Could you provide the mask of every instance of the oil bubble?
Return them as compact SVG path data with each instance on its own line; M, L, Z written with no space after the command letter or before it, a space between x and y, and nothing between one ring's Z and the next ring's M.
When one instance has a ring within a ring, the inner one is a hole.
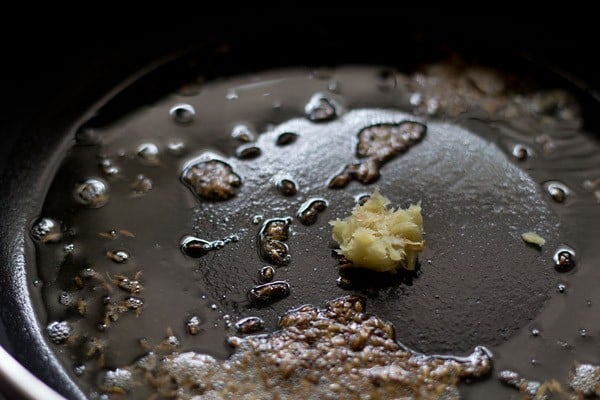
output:
M523 161L530 157L532 153L531 149L528 147L520 144L516 144L513 148L512 150L512 154L517 160L522 161Z
M44 243L51 243L60 241L63 237L60 223L53 219L49 218L40 218L34 222L30 231L31 235L35 240L40 241Z
M107 251L106 256L111 260L116 263L120 263L119 264L127 262L130 256L128 255L130 254L123 250L119 250L114 252L110 251Z
M153 183L151 179L142 174L138 174L135 179L132 183L131 186L134 196L139 196L143 195L147 193L153 189Z
M185 103L178 103L171 108L169 112L170 116L172 117L174 121L180 124L188 124L192 122L195 118L196 112L193 106L189 104Z
M335 119L339 113L341 108L337 102L322 93L318 93L313 95L305 107L305 113L309 120L316 122L326 122Z
M72 293L64 291L63 291L59 294L58 298L58 302L62 305L68 308L73 306L75 303L74 297Z
M226 200L234 196L237 192L237 188L241 186L242 182L240 176L235 173L229 164L219 160L212 159L206 161L192 162L185 166L181 174L181 180L197 197L214 201Z
M137 153L138 157L142 160L142 162L148 165L160 165L160 153L159 149L157 145L153 143L144 143L137 147Z
M251 305L260 306L264 306L288 296L290 293L290 285L284 281L276 281L257 286L251 289L248 293L248 298Z
M297 217L303 225L310 225L314 224L317 220L318 214L324 211L327 207L328 203L325 199L319 198L311 198L301 205L297 213Z
M292 196L296 194L297 192L297 187L296 183L292 180L288 178L283 178L276 182L276 187L279 193L285 196Z
M253 225L257 225L259 224L264 220L264 216L262 215L255 215L251 217L251 222Z
M278 137L275 143L279 146L285 146L294 143L297 139L299 135L297 133L291 132L282 132Z
M556 181L549 181L544 184L546 191L552 199L554 201L560 204L562 204L566 202L572 191L564 184L560 182Z
M240 145L236 150L236 157L240 158L241 159L252 159L257 157L261 155L261 150L258 146L251 144Z
M201 320L196 316L192 316L186 323L186 328L187 330L190 335L196 335L200 333L201 329Z
M235 323L235 327L238 332L244 334L248 334L255 333L264 329L264 322L261 318L252 316L250 317L242 318Z
M231 136L234 139L245 143L252 142L256 140L256 136L252 130L248 126L243 124L239 124L232 129Z
M82 376L85 372L86 368L85 365L81 364L79 365L74 366L73 371L73 373L77 376Z
M97 178L89 178L75 187L75 199L81 204L90 208L99 208L103 206L107 203L109 198L108 191L108 185L103 181Z
M180 242L180 250L186 255L193 258L199 258L205 255L209 252L223 248L228 243L237 241L239 239L236 235L232 235L222 240L209 241L190 235L185 235Z
M275 272L274 268L268 265L263 267L259 270L259 278L260 282L265 283L271 282L273 280Z
M55 344L61 344L67 341L71 335L72 331L71 327L67 321L53 321L48 324L46 328L46 332L51 342Z
M355 203L359 205L364 205L364 204L370 197L370 193L363 193L356 195L354 199L355 199Z
M568 246L564 245L557 249L553 256L554 265L555 269L559 272L567 272L571 270L575 267L576 263L576 255L574 250Z
M265 221L258 235L259 253L262 259L277 265L282 265L286 264L290 261L291 257L288 246L283 242L287 240L291 218L274 218Z
M100 162L99 167L101 172L104 176L109 177L113 177L119 174L120 173L120 169L116 166L113 164L112 160L108 159L104 159Z
M396 88L397 84L396 73L392 70L387 69L380 71L377 75L377 87L382 91L387 92L392 90Z
M183 154L184 153L186 149L186 143L180 140L171 139L167 144L167 148L170 153L175 156L179 156Z

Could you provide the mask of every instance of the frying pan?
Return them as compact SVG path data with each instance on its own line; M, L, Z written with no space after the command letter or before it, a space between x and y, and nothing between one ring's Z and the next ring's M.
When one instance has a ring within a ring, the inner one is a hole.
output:
M71 32L59 33L42 24L38 28L46 33L33 39L4 40L6 66L2 109L0 158L2 197L0 213L0 272L2 287L0 294L0 338L2 346L22 365L38 377L40 382L25 373L11 374L19 369L4 352L0 352L0 388L9 396L25 398L51 398L44 383L65 397L78 399L82 395L49 349L40 331L32 302L37 300L29 295L32 282L25 272L32 250L26 239L28 225L39 211L59 161L55 153L68 139L64 135L94 105L123 85L148 74L153 76L151 92L134 91L134 97L159 96L173 89L172 75L183 81L195 71L181 62L168 69L153 73L155 66L191 49L215 61L206 73L209 78L287 66L326 66L344 64L369 64L398 66L408 70L421 63L441 58L457 50L502 67L517 59L543 65L549 76L562 77L565 85L579 94L587 125L598 127L598 117L589 112L599 99L595 90L600 87L589 46L593 37L586 30L586 21L580 18L577 25L570 24L568 15L533 19L529 16L496 16L456 13L433 16L422 11L392 10L375 6L341 12L332 6L322 6L314 10L303 10L290 19L288 10L258 12L245 15L203 14L202 21L179 15L176 22L146 25L135 29L118 20L109 29L99 23L70 21ZM226 59L220 59L216 50L225 44L231 49ZM127 110L126 97L116 108Z

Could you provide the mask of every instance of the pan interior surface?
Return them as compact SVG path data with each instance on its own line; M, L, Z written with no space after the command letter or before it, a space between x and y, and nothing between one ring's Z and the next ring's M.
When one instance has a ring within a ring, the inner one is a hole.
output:
M394 324L397 340L415 351L430 354L466 355L479 344L492 349L496 370L517 369L530 379L566 379L574 361L586 361L595 336L581 333L599 331L591 317L596 301L591 287L596 278L592 264L599 251L590 242L600 233L592 221L599 216L595 183L600 176L598 140L582 132L578 106L567 92L510 87L510 79L487 69L464 70L449 64L436 64L409 75L386 67L350 66L319 70L287 69L184 85L176 92L122 114L110 115L111 102L72 132L74 140L54 178L39 216L30 222L36 261L28 264L32 295L44 300L37 312L44 332L72 379L91 397L119 388L143 398L150 390L97 386L106 372L130 365L173 337L177 351L192 351L225 360L235 352L226 339L236 333L236 322L248 317L260 317L263 334L275 331L281 315L304 304L319 305L352 293L365 297L367 311ZM426 245L417 273L380 274L339 268L328 221L347 216L359 199L377 188L397 207L422 202ZM373 126L397 126L412 121L427 127L423 139L380 165L378 180L365 184L356 178L343 188L330 188L331 179L348 166L366 161L356 152L360 131ZM280 264L265 256L260 233L273 220L286 221L290 228L284 243L291 258ZM186 182L186 172L217 168L227 192L207 195ZM289 293L257 303L249 293L264 282L258 272L266 265L273 265L274 281L287 283ZM490 398L506 398L508 391L493 378L462 388L467 398L486 392ZM303 206L318 198L327 205L309 225L299 215ZM533 230L547 241L541 249L524 243L520 235ZM569 252L574 269L555 265L559 253ZM185 237L196 237L196 250L184 247ZM570 344L568 353L558 343Z

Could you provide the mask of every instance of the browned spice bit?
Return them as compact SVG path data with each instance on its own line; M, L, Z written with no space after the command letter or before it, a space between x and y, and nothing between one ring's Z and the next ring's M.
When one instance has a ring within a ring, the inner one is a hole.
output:
M107 257L116 263L125 263L129 259L129 255L126 251L120 250L114 252L110 251L107 251L106 254Z
M134 238L135 236L133 233L127 230L117 230L113 229L106 232L102 232L98 233L99 236L106 239L112 239L112 240L116 239L121 235L130 238Z
M367 127L359 132L359 142L357 146L357 155L362 158L373 158L384 162L389 160L398 154L407 150L413 145L421 141L426 131L425 125L417 122L409 121L405 121L398 124L380 124Z
M265 284L256 286L248 292L248 298L252 306L263 306L286 297L290 294L290 285L284 281L275 281Z
M208 355L192 352L180 353L174 345L166 345L165 350L172 349L176 352L162 357L152 352L133 365L118 369L146 380L160 396L223 398L235 393L236 398L256 398L268 393L276 398L359 398L366 392L373 398L414 398L439 399L458 398L457 386L460 379L486 376L491 369L490 353L484 348L479 347L467 358L427 356L409 351L395 340L392 325L377 317L365 313L365 299L358 296L347 296L329 302L325 308L306 305L290 311L281 317L278 331L268 335L253 335L229 338L229 343L235 350L231 357L221 362ZM116 382L112 379L107 387L117 387L132 391L131 378ZM122 372L123 378L129 377L128 373Z
M128 278L127 276L119 274L114 275L111 280L116 286L132 294L139 294L143 288L139 280L142 274L139 270L134 276L134 278Z
M201 323L200 319L196 316L192 316L186 323L186 327L189 334L192 335L196 335L200 333L201 331Z
M202 161L187 167L182 172L181 179L186 186L198 197L206 200L217 201L226 200L236 195L238 189L242 183L240 176L235 173L230 165L222 161L216 160L210 160L208 161Z
M153 189L153 183L151 179L142 174L138 174L135 179L131 184L131 188L133 192L132 195L134 197L139 197L146 194Z
M163 351L173 351L177 349L180 345L180 341L179 340L174 334L171 328L169 326L167 329L166 336L159 344L157 347L158 350Z
M412 121L405 121L398 124L379 124L370 126L361 130L358 135L359 140L356 151L358 157L364 159L360 162L346 165L342 171L331 179L328 185L332 189L342 188L348 185L351 180L356 180L364 184L369 184L378 180L380 176L380 169L383 164L401 153L406 151L415 144L420 142L426 133L426 126L420 123Z
M85 299L81 298L77 300L77 308L78 312L81 316L85 316L85 315L87 311L87 303Z
M285 265L291 258L288 246L283 241L287 240L291 218L287 217L288 218L276 218L265 221L258 235L259 249L260 255L265 261L270 262L276 265Z
M498 374L498 378L501 383L519 390L523 399L526 400L542 400L552 398L570 400L574 398L564 389L562 387L558 381L554 380L544 381L544 382L528 380L522 377L516 372L508 370L503 370ZM575 390L578 396L585 396L584 391ZM584 397L576 397L580 399Z
M250 317L242 318L235 323L235 327L238 332L244 334L257 333L255 332L261 331L264 327L264 322L261 318L252 316Z

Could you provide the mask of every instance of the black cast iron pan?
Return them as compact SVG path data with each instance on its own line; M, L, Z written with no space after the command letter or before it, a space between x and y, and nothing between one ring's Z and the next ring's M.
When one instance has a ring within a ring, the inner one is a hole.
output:
M48 348L32 310L40 299L30 297L31 279L26 273L26 263L31 262L31 253L26 236L26 231L32 219L38 214L59 161L57 150L65 146L65 134L96 104L125 82L132 82L143 75L141 82L114 99L107 113L126 113L131 105L167 94L178 84L194 77L199 58L205 63L202 72L209 79L289 66L329 66L351 64L390 65L410 72L419 64L437 60L458 51L501 68L530 63L543 64L548 78L578 93L588 130L597 131L595 88L598 84L586 45L591 41L583 24L568 30L551 29L563 25L567 16L534 21L528 17L494 17L478 14L452 14L441 16L426 16L418 11L383 17L384 9L369 11L366 17L357 11L346 17L326 7L319 16L289 19L283 14L248 17L217 15L198 24L194 18L182 18L175 24L167 24L159 28L135 30L119 21L109 33L93 23L85 24L86 31L80 35L53 33L31 40L7 41L8 70L4 73L6 92L2 114L2 241L1 339L4 347L23 365L59 393L69 398L78 398L81 394ZM425 337L412 341L410 345L436 351L447 350L444 346L458 343L458 339L450 337L447 343L441 340L431 346ZM500 293L490 295L499 299L499 319L514 314ZM1 384L9 393L23 395L20 381ZM313 294L301 299L305 302L320 302L325 299ZM591 226L580 229L596 233ZM464 338L464 333L456 333L457 337ZM81 29L84 24L74 24Z

